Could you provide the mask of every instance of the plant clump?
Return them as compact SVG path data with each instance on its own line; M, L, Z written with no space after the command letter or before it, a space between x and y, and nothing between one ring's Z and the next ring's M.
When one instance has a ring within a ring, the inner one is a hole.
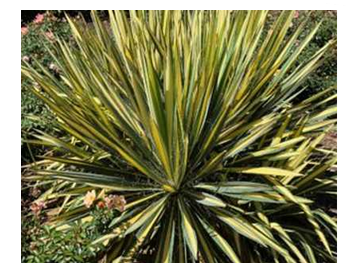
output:
M92 244L105 246L99 259L112 262L336 262L336 216L320 204L321 200L336 203L336 176L332 169L336 166L336 151L321 149L320 144L327 132L336 126L336 92L334 86L312 92L309 97L299 100L299 95L304 92L304 85L309 76L325 62L326 55L335 48L336 39L330 40L297 65L300 56L319 29L318 23L307 36L296 44L309 21L307 17L292 33L290 27L297 14L293 11L282 11L265 32L269 11L109 11L110 30L102 23L96 12L92 13L93 27L68 19L76 44L74 48L56 36L52 56L59 71L61 83L53 72L38 64L39 72L33 65L23 60L22 73L32 84L29 90L47 105L57 119L57 128L67 134L61 137L38 131L33 135L37 141L53 149L31 167L33 173L25 179L50 187L38 199L56 200L46 208L49 224L59 228L75 220L82 223L89 220L93 209L117 209L119 216L112 218L105 231L93 239Z

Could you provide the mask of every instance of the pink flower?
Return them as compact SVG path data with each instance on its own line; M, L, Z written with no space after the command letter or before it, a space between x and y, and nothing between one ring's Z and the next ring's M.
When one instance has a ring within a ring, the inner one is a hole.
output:
M88 191L84 198L84 205L88 208L90 208L93 203L94 202L96 198L96 194L95 190L91 190L93 191Z
M30 57L28 56L23 56L22 59L24 62L30 62Z
M24 35L28 34L29 30L28 27L21 27L21 34Z
M124 196L113 195L109 195L109 196L105 198L105 203L108 209L117 209L122 212L123 211L125 210L126 201L124 197Z
M38 200L40 201L37 201L31 204L30 208L33 213L35 216L39 216L40 212L41 214L42 209L46 207L46 205L44 201Z
M294 13L294 16L292 17L297 18L299 17L299 12L297 9Z
M34 20L32 21L36 24L40 24L43 23L44 19L44 15L42 14L37 14Z
M45 35L49 40L54 41L55 39L54 35L52 31L47 31L49 32L45 32Z

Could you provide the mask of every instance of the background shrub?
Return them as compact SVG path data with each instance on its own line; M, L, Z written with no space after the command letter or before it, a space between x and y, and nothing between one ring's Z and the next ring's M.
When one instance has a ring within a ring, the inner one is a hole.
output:
M312 11L308 23L307 27L302 35L301 40L307 36L315 24L322 22L322 23L316 34L316 35L308 46L302 53L298 61L301 62L309 58L319 49L331 39L335 39L337 36L337 11ZM320 67L307 79L305 97L314 93L315 91L327 89L329 87L337 84L337 49L335 48L329 55L329 57L321 67ZM299 18L298 22L305 20L309 13L308 11L301 11L299 14Z
M24 209L21 222L21 258L22 262L48 263L67 262L95 262L99 261L98 255L105 250L103 244L93 245L92 243L95 239L111 230L109 226L112 220L116 218L120 213L116 210L107 210L96 207L90 212L92 220L87 222L73 222L64 225L63 229L58 229L46 224L46 219L44 215L34 216L28 209Z
M70 41L71 37L71 31L69 26L64 18L58 18L50 11L37 14L35 11L35 16L39 15L43 16L43 20L41 22L37 23L31 21L25 25L22 25L21 48L21 59L27 62L32 66L39 71L41 71L37 64L38 63L42 65L46 68L52 68L49 70L54 71L54 61L49 53L48 49L53 50L52 45L57 37L65 41ZM26 79L21 79L21 131L22 139L30 137L30 134L33 129L38 129L49 133L53 133L55 121L50 111L44 103L38 98L28 91L28 87L33 84ZM26 163L32 161L27 144L22 144L22 162ZM31 146L33 153L43 152L44 148L37 146Z

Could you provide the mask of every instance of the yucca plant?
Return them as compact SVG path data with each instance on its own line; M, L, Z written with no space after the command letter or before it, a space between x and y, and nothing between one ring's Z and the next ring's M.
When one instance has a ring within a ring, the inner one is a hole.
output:
M132 11L128 12L109 11L110 28L100 21L96 13L92 12L93 28L83 22L69 21L76 43L75 48L58 39L55 43L53 56L60 71L61 82L41 65L42 75L27 64L22 65L22 74L33 81L32 92L44 101L57 117L62 135L58 138L40 132L33 135L38 139L30 142L51 146L53 150L34 164L35 174L28 178L49 188L40 198L46 200L55 199L55 205L49 206L49 224L56 226L66 225L69 221L90 219L90 208L83 203L86 193L95 190L97 202L104 195L123 195L127 203L121 215L112 221L110 233L95 240L93 244L102 243L108 248L102 259L114 262L336 262L336 221L321 204L321 200L336 201L336 179L331 169L336 164L336 153L319 147L326 132L336 125L336 94L332 87L300 102L295 99L304 89L304 82L311 72L321 65L336 42L332 40L302 64L296 64L297 58L315 34L318 26L302 41L297 41L307 22L303 22L295 31L290 29L294 11L283 11L270 28L266 29L267 11Z

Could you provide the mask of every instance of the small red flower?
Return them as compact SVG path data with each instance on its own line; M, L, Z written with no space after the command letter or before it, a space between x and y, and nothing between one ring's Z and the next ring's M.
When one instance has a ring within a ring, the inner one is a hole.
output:
M297 9L294 13L294 16L292 17L297 18L299 17L299 12Z
M105 208L105 203L103 201L99 201L97 204L98 208L103 209Z

